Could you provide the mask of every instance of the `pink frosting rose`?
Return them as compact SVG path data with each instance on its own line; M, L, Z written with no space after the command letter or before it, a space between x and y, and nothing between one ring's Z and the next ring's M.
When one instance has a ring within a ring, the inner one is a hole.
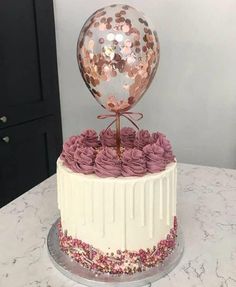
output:
M133 148L134 146L134 142L136 134L136 132L133 128L129 127L123 127L121 130L121 145L126 148Z
M134 149L129 149L124 151L121 158L122 162L122 175L125 176L142 176L147 172L146 163L145 157L142 151L136 148L132 148Z
M136 137L134 141L134 147L138 148L139 149L143 149L144 146L150 143L151 138L150 134L148 130L141 130L136 133Z
M148 144L150 145L146 145L143 149L147 162L147 170L151 173L159 172L165 169L166 165L166 161L164 157L164 148L157 144Z
M86 174L90 174L94 172L94 164L96 156L96 150L92 147L81 147L76 150L74 156L75 165L73 167L77 170L75 171L80 172Z
M100 140L102 145L108 147L115 147L116 145L116 135L115 131L114 131L109 128L110 129L105 130L105 129L101 131L99 135L100 135Z
M87 129L81 133L80 136L80 142L81 146L86 147L97 147L101 144L100 143L98 139L98 136L95 130L91 129Z
M117 177L121 175L121 162L117 154L116 150L110 147L105 147L99 151L95 160L95 164L94 169L95 173L100 177Z

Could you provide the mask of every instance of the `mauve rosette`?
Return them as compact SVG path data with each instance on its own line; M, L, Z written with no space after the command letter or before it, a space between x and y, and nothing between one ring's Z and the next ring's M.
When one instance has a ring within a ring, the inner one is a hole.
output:
M174 156L172 151L172 147L170 143L170 142L165 135L159 132L157 132L152 134L152 142L156 143L160 146L163 147L164 151L164 157L167 163L173 162L175 160L175 156Z
M158 139L160 134L162 135L164 135L158 132L155 132L151 134L150 144L151 143L156 143Z
M96 155L96 150L92 147L81 147L76 150L74 154L74 159L75 163L74 167L78 173L79 172L85 174L90 174L94 172L94 166Z
M151 138L150 134L148 130L141 130L137 132L136 135L134 142L134 147L135 147L142 150L144 146L150 143L151 139Z
M84 131L80 134L81 140L81 146L86 147L93 147L95 148L99 146L100 144L99 139L98 141L98 136L95 130L91 129L88 129Z
M110 147L105 147L99 151L95 160L95 164L94 169L95 173L100 177L117 177L121 175L121 162L117 154L116 150Z
M122 162L122 175L125 176L142 176L147 173L146 162L145 157L143 152L140 150L136 148L132 148L134 149L129 149L124 151L121 158Z
M116 135L115 131L114 131L109 128L110 129L105 130L105 129L101 131L99 135L100 137L101 144L106 147L115 147L116 145Z
M121 136L121 145L126 148L133 148L134 146L134 141L136 136L136 132L133 128L129 127L123 127L121 130L120 134Z
M165 169L166 165L166 161L164 157L164 148L159 145L155 143L156 144L150 144L146 145L143 149L143 151L145 155L147 163L147 168L148 172L152 173L159 172Z
M75 160L74 159L74 155L77 149L79 148L80 144L81 137L79 136L71 136L63 145L63 149L61 154L60 157L64 164L65 165L74 171L77 171L76 166Z

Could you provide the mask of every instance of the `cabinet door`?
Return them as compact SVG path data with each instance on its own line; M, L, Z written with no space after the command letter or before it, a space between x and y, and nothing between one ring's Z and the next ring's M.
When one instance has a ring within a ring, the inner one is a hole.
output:
M61 141L58 137L58 126L56 118L52 116L49 116L42 119L37 120L24 124L0 130L0 207L6 204L24 192L36 185L55 172L55 168L57 158L60 152L60 145L56 144Z
M0 129L30 120L42 117L51 114L60 113L57 71L54 24L53 7L53 0L2 0L0 2L0 118L4 117L2 122L0 119Z

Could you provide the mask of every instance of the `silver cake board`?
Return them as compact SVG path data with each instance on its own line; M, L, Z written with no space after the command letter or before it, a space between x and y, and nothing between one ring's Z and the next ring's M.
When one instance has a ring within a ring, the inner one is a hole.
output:
M122 275L115 275L99 273L95 273L95 272L85 268L78 263L74 261L60 249L59 243L58 230L58 225L60 218L52 225L48 234L47 243L48 250L50 259L51 259L54 265L59 271L72 280L85 286L96 287L102 286L113 287L136 287L147 286L151 287L153 283L157 281L166 275L176 267L180 260L182 256L184 249L184 243L182 231L178 227L176 246L173 252L160 264L156 267L153 267L145 271L136 273L131 275L124 274Z

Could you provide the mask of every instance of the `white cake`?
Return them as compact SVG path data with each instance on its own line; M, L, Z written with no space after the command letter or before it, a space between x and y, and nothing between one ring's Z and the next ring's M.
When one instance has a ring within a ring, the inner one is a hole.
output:
M133 140L127 142L135 145L131 147L122 147L122 154L118 155L114 147L109 147L101 145L104 141L106 134L100 132L100 140L95 131L87 130L80 135L72 137L64 144L62 154L57 163L57 181L58 205L61 216L61 221L59 225L59 241L62 250L76 261L88 268L93 270L115 274L127 273L132 274L137 271L144 271L148 267L152 267L163 261L174 249L177 232L176 211L176 194L177 172L176 161L172 153L170 143L163 134L156 132L151 137L147 131L140 131L135 138L135 133L131 129L122 131L134 135ZM111 131L108 132L109 140L104 143L116 144L110 140Z
M118 250L135 250L151 248L158 242L166 237L173 225L173 221L176 214L176 162L170 163L164 171L154 174L147 174L142 177L137 177L99 178L96 174L87 175L75 173L63 165L60 158L57 163L58 205L61 215L62 229L67 231L67 235L77 238L92 245L105 252L115 252Z

